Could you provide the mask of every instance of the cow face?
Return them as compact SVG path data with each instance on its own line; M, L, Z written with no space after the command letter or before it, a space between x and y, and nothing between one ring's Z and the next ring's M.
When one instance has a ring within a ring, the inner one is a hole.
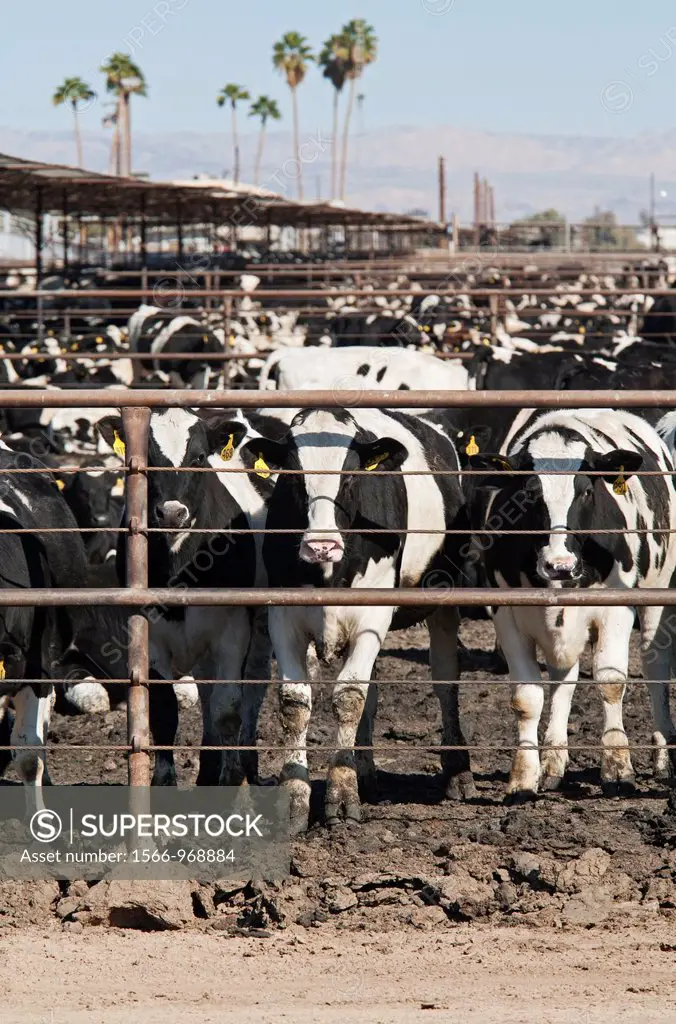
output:
M169 409L153 412L150 419L148 449L148 465L152 470L148 475L148 519L151 527L179 530L189 528L196 521L198 513L204 509L211 473L172 472L172 469L208 469L210 457L221 455L226 462L231 458L246 434L247 426L243 421L199 418L193 411L181 409ZM96 429L118 453L124 453L124 435L121 421L111 417L99 422Z
M613 538L600 538L586 531L621 528L624 524L617 504L627 493L627 481L642 464L642 456L634 451L618 450L605 454L592 451L583 439L563 439L560 433L548 431L529 438L524 448L508 458L498 455L480 455L471 460L471 469L486 469L490 473L479 485L496 489L486 526L509 540L509 549L502 548L517 571L548 585L565 583L582 585L609 574ZM540 531L529 536L517 531ZM592 476L590 472L601 472L604 476ZM499 571L501 556L495 562Z
M379 472L398 469L408 455L406 448L391 437L376 438L363 432L349 413L342 411L307 410L297 415L292 422L286 442L257 438L242 446L242 459L248 453L249 464L260 472L275 472L281 469L298 471L293 475L281 475L277 483L275 498L288 517L289 524L300 529L299 558L306 563L327 565L340 562L345 553L346 539L343 531L353 528L359 516L366 518L366 513L377 521L377 508L370 507L373 479L351 474L356 471Z

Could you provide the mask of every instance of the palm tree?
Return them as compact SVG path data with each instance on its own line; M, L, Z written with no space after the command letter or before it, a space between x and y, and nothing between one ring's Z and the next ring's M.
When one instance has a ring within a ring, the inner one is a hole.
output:
M346 80L349 63L349 54L346 40L341 35L335 34L326 39L318 58L318 64L323 70L323 77L329 80L334 87L333 106L333 119L331 165L331 197L335 199L337 188L339 113L339 98Z
M70 105L73 113L77 166L82 168L83 162L82 144L79 121L79 113L83 106L96 98L96 94L87 83L78 77L64 79L63 83L59 86L52 97L52 101L55 106L66 104Z
M228 102L231 107L233 151L234 155L234 163L233 178L235 183L239 183L240 161L239 142L237 125L236 106L238 101L244 101L250 98L249 92L237 84L229 83L223 89L217 96L217 102L219 107L223 107Z
M304 79L308 69L308 64L315 60L307 39L297 32L287 32L273 47L273 67L284 75L292 94L294 130L294 153L299 165L298 180L298 196L302 201L303 195L302 164L300 158L300 144L297 89Z
M249 117L260 117L261 125L255 165L254 178L254 184L258 186L259 182L265 136L266 126L268 119L277 120L281 120L281 115L277 103L272 99L265 95L261 95L251 106L249 113Z
M366 66L375 61L377 54L377 40L373 27L361 19L353 19L342 28L340 35L344 39L348 49L348 57L349 65L345 76L350 82L347 108L344 124L340 180L340 196L343 200L345 196L348 150L349 130L356 92L356 84Z
M127 54L117 52L112 54L100 68L101 72L106 75L106 86L108 91L117 97L117 122L120 139L124 139L123 151L125 159L121 163L122 175L131 176L132 170L131 122L130 111L130 99L131 95L147 96L147 84L140 68Z

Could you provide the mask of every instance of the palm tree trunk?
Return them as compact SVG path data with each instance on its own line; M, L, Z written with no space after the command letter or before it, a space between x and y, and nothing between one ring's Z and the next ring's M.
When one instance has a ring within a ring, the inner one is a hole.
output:
M349 130L356 92L356 77L352 77L350 81L350 85L347 110L345 116L342 149L342 155L340 177L340 198L344 201L346 192L346 178L348 155Z
M76 148L76 153L77 167L82 169L83 163L82 143L78 115L77 109L75 104L73 104L74 129Z
M259 183L266 129L266 123L264 119L262 119L257 150L254 177L254 184L258 185Z
M234 158L233 179L235 184L239 183L240 171L240 155L238 134L236 110L235 104L233 102L231 110L233 147Z
M125 152L126 160L125 169L126 175L130 177L132 172L132 154L131 131L130 106L130 93L124 93L125 123Z
M298 198L302 201L304 197L303 188L302 163L300 157L300 146L299 123L297 92L297 86L292 88L293 112L294 138L294 157L297 162L299 167L298 178Z
M337 183L338 149L339 119L339 90L334 88L333 107L333 121L332 138L331 161L331 190L330 194L332 199L336 198Z

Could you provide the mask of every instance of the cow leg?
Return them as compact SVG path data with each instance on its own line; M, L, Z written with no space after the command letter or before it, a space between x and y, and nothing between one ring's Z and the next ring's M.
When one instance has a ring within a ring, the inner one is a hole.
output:
M308 639L296 610L272 607L269 611L269 629L274 652L283 681L279 687L280 719L283 736L284 761L280 775L280 785L287 791L290 805L290 827L293 834L305 831L308 827L310 803L310 781L307 760L307 732L310 719L312 702L312 691L308 680L307 653Z
M373 785L375 778L375 766L371 752L363 751L358 761L355 754L357 732L363 714L368 718L363 727L365 736L372 736L373 724L367 720L373 717L373 700L367 701L373 667L392 619L392 608L370 609L367 621L360 625L356 637L350 642L350 650L333 691L332 706L337 723L336 748L328 769L325 811L327 825L338 823L342 810L347 820L358 822L362 819L358 786L358 769L366 773L366 778Z
M195 647L200 636L205 639L205 649L198 661L195 675L200 697L203 719L202 746L221 746L222 750L201 750L197 785L240 785L243 777L239 751L231 748L239 746L242 708L242 678L250 637L249 615L245 608L230 609L227 615L217 613L209 615L205 609L196 621L187 620L187 626L192 633ZM214 684L200 683L200 679L224 680Z
M552 686L550 712L548 725L544 740L544 747L555 747L560 749L548 749L544 751L541 760L540 789L547 791L553 791L559 788L563 780L569 759L568 748L568 724L571 706L579 674L579 661L569 669L560 669L548 664L548 671Z
M49 785L50 781L46 766L46 750L21 750L21 745L37 747L46 744L50 716L55 698L55 692L53 686L45 684L37 686L24 686L14 695L15 719L11 737L11 744L20 748L12 751L13 762L18 775L28 789L26 801L28 811L44 808L40 790L42 785Z
M643 674L651 698L653 713L653 730L652 741L654 746L653 759L654 776L658 778L669 778L671 774L669 753L675 760L674 767L676 770L676 751L667 751L667 745L676 743L676 732L670 710L669 687L668 681L671 674L673 636L676 617L672 612L669 621L665 622L667 610L659 607L645 607L638 610L641 627L641 650Z
M540 769L538 747L538 728L544 702L544 694L540 671L535 654L535 644L530 638L523 635L517 626L511 609L505 606L496 609L494 620L498 640L508 663L510 675L515 682L512 690L511 705L517 719L518 747L514 754L506 796L506 802L517 803L532 798L538 791Z
M430 637L430 666L432 680L455 680L459 678L458 643L459 614L457 608L438 608L427 620ZM471 799L477 795L471 770L469 751L465 750L442 751L441 760L446 799ZM459 720L459 690L456 682L432 685L441 707L442 723L441 745L459 747L467 745Z
M610 796L634 791L634 773L623 723L622 704L628 675L629 647L634 619L634 608L606 608L598 624L598 637L593 660L593 672L595 681L599 684L603 700L604 726L602 741L604 748L601 760L601 780L604 793Z
M251 639L245 663L244 680L269 680L271 675L271 645L268 627L268 613L266 608L258 608L254 610L251 631ZM242 721L240 741L242 746L255 747L257 739L257 727L261 709L267 689L267 683L249 683L243 687L242 704ZM253 750L241 752L241 761L246 780L250 783L257 783L259 778L258 752Z
M9 695L0 696L0 747L9 747L11 744L11 734L13 718L13 714L10 710L9 705ZM0 775L1 777L11 762L12 758L10 750L0 750Z
M166 683L153 684L151 680L163 678L151 668L149 691L149 719L150 729L154 744L170 746L174 744L178 728L178 701L173 685ZM173 750L155 751L154 768L151 785L156 786L176 786L176 774Z

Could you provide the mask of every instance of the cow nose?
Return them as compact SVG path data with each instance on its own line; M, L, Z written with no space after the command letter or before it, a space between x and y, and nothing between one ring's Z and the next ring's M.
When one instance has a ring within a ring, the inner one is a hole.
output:
M300 554L301 558L307 562L314 563L339 562L343 553L343 545L338 541L330 538L322 539L317 539L303 540L301 545Z
M570 580L578 575L578 560L575 554L555 556L544 560L543 566L547 577L551 580Z
M183 526L189 518L189 510L183 503L176 501L166 501L156 505L155 512L158 523L163 527L178 528Z

